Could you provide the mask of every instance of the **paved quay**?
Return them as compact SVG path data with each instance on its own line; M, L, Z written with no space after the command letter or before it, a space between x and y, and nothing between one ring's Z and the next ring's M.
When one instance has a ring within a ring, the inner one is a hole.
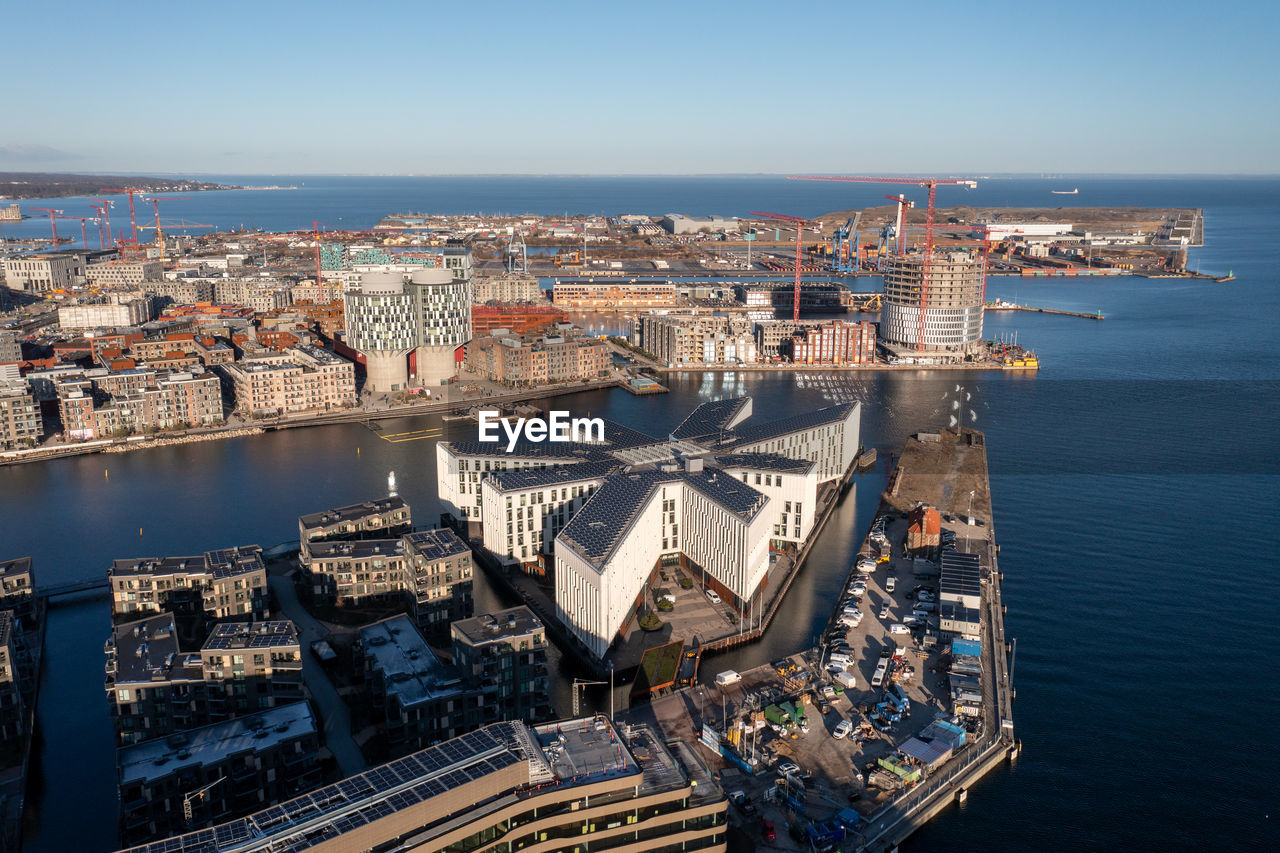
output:
M887 518L886 533L892 546L889 563L867 574L850 567L850 577L866 581L862 622L844 635L854 654L854 686L835 695L826 673L823 648L812 648L741 673L741 682L725 686L697 685L627 710L622 719L656 726L667 738L690 742L718 770L725 791L742 790L754 812L733 808L729 816L747 835L758 838L760 817L773 821L778 834L768 849L812 849L786 832L789 827L830 820L849 807L862 816L857 831L850 831L840 850L890 851L933 816L964 797L973 782L1017 755L1011 708L1012 693L983 433L951 430L910 438L887 485L878 514ZM982 564L981 626L983 697L980 716L972 720L966 744L912 787L888 791L868 784L869 770L939 717L950 717L947 644L925 644L923 634L903 635L889 632L912 608L916 590L937 588L932 573L901 552L907 528L905 513L920 502L937 508L960 553L977 554ZM736 723L774 703L805 702L806 731L797 726L782 736L767 728L741 735L737 754L756 762L751 772L737 760L713 757L713 751L699 740L705 725L724 735ZM881 693L869 685L882 652L898 650L915 675L900 686L910 702L909 712L884 732L871 725L867 714ZM807 777L799 806L775 795L781 777L774 768L793 761ZM854 731L848 738L834 738L836 726L847 719ZM711 675L715 668L709 661L703 676Z

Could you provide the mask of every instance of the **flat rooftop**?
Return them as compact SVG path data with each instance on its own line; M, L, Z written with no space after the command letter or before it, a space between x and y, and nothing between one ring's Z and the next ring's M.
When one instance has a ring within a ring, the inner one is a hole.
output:
M176 633L173 613L162 614L118 625L113 629L111 643L116 648L114 681L117 686L132 684L148 685L156 681L199 680L203 677L199 656L181 652Z
M521 605L516 607L453 622L452 629L455 636L461 636L473 646L527 635L545 629L542 622L527 606Z
M30 575L32 568L32 561L30 556L25 556L16 558L0 561L0 577L7 578L23 575Z
M439 660L408 617L401 615L361 628L360 636L365 655L372 658L372 666L383 674L387 695L395 697L405 707L455 694L464 688L461 680Z
M390 496L301 516L299 520L303 527L307 529L324 527L345 522L355 521L381 514L408 509L407 503L400 496Z
M214 650L227 649L256 649L295 646L299 644L297 628L292 621L285 620L257 622L230 622L216 625L202 648Z
M470 549L453 531L445 528L407 534L404 538L415 555L432 561L469 553Z
M604 716L546 724L531 728L554 776L563 783L583 784L642 772L628 749L623 746L614 728Z
M390 557L404 557L404 543L402 538L395 539L373 539L349 541L321 541L308 543L307 549L313 558L336 558L369 559L379 555Z
M257 713L120 748L117 754L119 784L124 785L135 782L156 780L188 768L215 764L239 753L263 751L298 737L316 733L316 724L308 703L303 701L280 706Z

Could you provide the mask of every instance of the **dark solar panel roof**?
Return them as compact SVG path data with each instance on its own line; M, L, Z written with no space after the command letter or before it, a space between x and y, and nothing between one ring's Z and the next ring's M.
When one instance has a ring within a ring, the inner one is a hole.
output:
M421 556L429 560L441 559L462 554L469 550L466 544L455 534L449 529L442 528L434 530L411 533L405 536L412 549Z
M601 478L622 470L623 466L611 459L610 460L586 461L569 464L554 465L544 468L490 473L486 476L495 482L500 490L519 490Z
M733 440L728 442L728 446L737 446L767 440L803 430L843 421L855 407L856 403L845 403L793 415L774 421L757 424L752 423L736 428L733 432Z
M981 567L978 555L952 551L944 551L942 555L939 587L940 593L973 596L981 596Z
M751 401L750 397L737 397L700 404L669 436L674 440L694 440L715 435L728 428Z
M294 624L287 620L280 620L253 623L245 622L224 623L217 625L202 647L206 649L265 648L293 645L298 645L298 635Z
M665 484L688 484L730 511L741 515L752 516L766 500L762 494L723 472L711 470L696 473L649 470L620 474L609 478L564 528L560 535L574 545L581 554L591 560L603 560L613 551L655 489Z
M718 455L715 459L718 464L723 467L743 467L764 470L787 471L802 473L811 469L816 464L807 459L786 457L778 454L760 453L732 453Z

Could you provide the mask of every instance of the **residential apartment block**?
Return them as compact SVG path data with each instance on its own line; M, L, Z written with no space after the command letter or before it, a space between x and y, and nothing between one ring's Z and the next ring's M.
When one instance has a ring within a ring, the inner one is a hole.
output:
M814 325L803 326L795 331L790 340L790 361L799 364L843 365L874 363L876 350L876 326L869 321L855 322L835 320Z
M481 718L483 723L510 720L538 721L551 718L553 712L549 688L548 645L545 626L527 606L521 606L454 622L451 627L454 666L466 678L479 685L482 691Z
M120 744L131 744L304 699L301 652L297 630L291 621L229 622L217 624L198 651L181 651L174 614L165 613L117 625L105 647L107 660L105 688Z
M309 543L325 540L355 540L375 538L390 538L409 532L412 527L411 507L400 497L393 494L387 497L300 516L298 520L301 549L305 557Z
M286 416L299 413L348 408L357 404L353 363L316 346L296 346L279 353L225 365L221 369L228 378L234 390L236 411L244 415L261 416Z
M56 290L65 290L78 283L85 274L86 260L83 255L76 253L51 252L42 254L6 257L4 263L6 284L10 289L30 293L46 293Z
M548 336L532 340L506 336L476 339L467 345L466 362L470 370L492 381L514 386L533 386L551 383L599 378L601 371L607 371L611 361L609 350L603 341L597 339Z
M553 286L553 302L557 307L569 309L638 309L674 307L677 300L676 287L671 281L574 281L556 281Z
M9 381L0 380L0 450L12 450L33 447L43 438L43 429L41 411L38 403L25 382L21 380Z
M58 322L61 329L68 330L101 329L138 326L149 321L153 315L150 298L131 298L117 294L110 294L99 299L83 300L75 304L64 305L58 308Z
M64 432L68 437L79 440L93 440L112 436L188 427L218 425L224 423L222 387L218 377L211 373L196 374L185 372L158 373L151 370L135 369L92 376L68 376L57 381L59 409Z
M502 276L479 276L475 278L473 299L475 304L484 304L490 302L512 303L527 302L540 302L544 300L538 277L522 275L504 275Z
M89 284L100 287L111 288L137 287L146 283L160 281L164 268L159 260L135 261L114 260L97 263L90 263L85 269L84 276Z
M200 556L115 560L109 571L109 581L112 592L112 615L117 619L133 619L153 613L170 612L180 615L202 615L213 620L242 618L261 619L266 615L268 597L265 565L262 560L260 547L253 545L210 551Z
M302 843L310 853L396 849L405 853L444 853L448 851L520 850L526 853L598 849L629 853L666 853L670 851L726 851L726 794L691 745L665 742L648 726L615 727L608 719L598 716L533 726L520 722L498 723L427 748L263 812L221 825L213 833L193 833L135 849L132 853L165 853L198 849L203 853L228 853L243 849L248 838L256 850L299 850ZM299 826L311 828L300 843Z
M22 745L31 732L31 710L35 695L35 673L21 622L12 610L0 610L0 757L9 767L14 759L21 763Z
M306 702L293 702L236 719L121 747L117 753L117 779L120 801L119 829L121 842L127 846L160 839L234 819L308 792L321 782L319 759L320 741L317 722Z
M395 539L367 539L356 541L314 541L305 543L299 559L309 578L310 591L317 601L343 607L354 607L374 603L388 604L403 602L414 624L424 631L441 631L453 620L469 617L473 612L473 565L471 552L464 542L447 528L406 534Z
M631 343L652 355L667 366L697 364L751 363L757 360L754 322L742 316L725 317L709 315L655 314L650 313L631 319Z

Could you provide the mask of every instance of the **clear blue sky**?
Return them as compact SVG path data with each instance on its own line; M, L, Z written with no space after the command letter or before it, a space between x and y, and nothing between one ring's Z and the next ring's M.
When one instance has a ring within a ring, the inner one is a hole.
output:
M555 173L940 172L1280 173L1280 15L1274 2L1095 2L730 2L290 2L64 2L10 3L3 18L6 79L0 110L0 169L212 173Z

